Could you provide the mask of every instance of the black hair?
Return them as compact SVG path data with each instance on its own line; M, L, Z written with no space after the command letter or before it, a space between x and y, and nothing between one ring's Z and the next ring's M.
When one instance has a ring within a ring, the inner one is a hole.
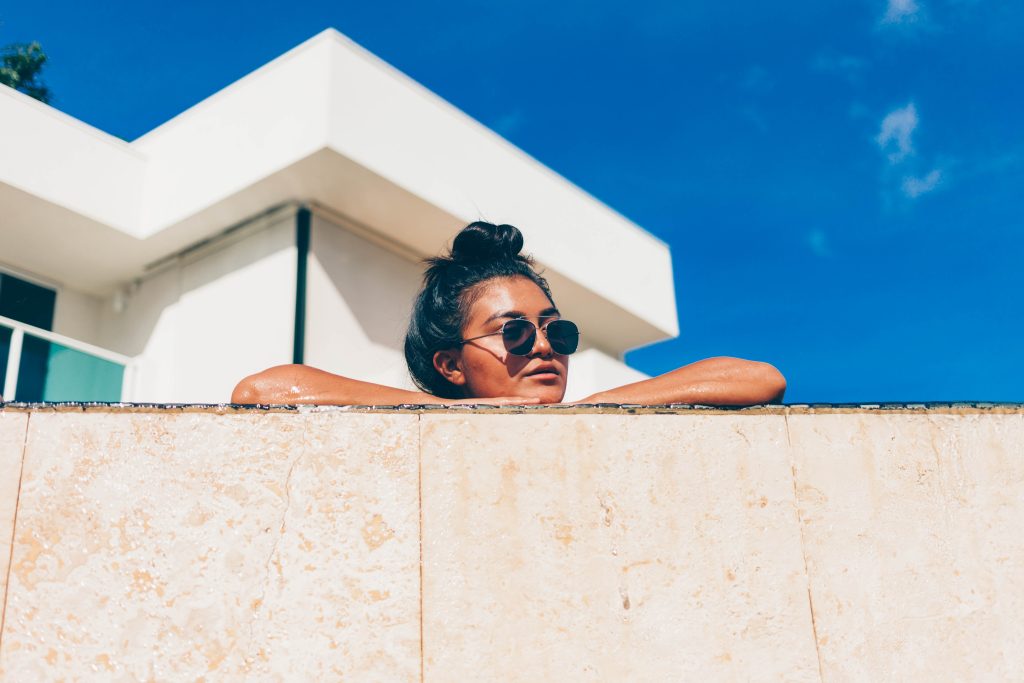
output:
M464 398L461 388L451 383L438 372L433 363L434 354L438 351L460 346L464 327L471 307L481 292L481 284L494 278L524 277L537 284L553 304L553 299L547 282L533 267L533 258L520 253L523 247L523 236L515 226L477 221L466 226L455 238L449 254L425 260L426 268L421 291L416 298L404 346L406 361L413 381L423 391L442 398Z

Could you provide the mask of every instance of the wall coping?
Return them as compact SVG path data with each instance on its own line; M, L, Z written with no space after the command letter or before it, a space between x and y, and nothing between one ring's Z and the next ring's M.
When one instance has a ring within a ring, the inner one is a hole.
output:
M929 414L952 415L991 414L1024 414L1024 403L972 402L928 402L832 403L767 405L743 407L710 406L695 404L638 405L632 404L591 404L524 406L503 406L485 405L446 406L417 404L336 406L328 405L269 405L71 402L39 403L9 402L0 404L0 412L25 413L55 412L138 413L208 413L213 415L267 413L361 413L442 414L558 414L567 415L590 414L638 415L717 414L789 415L818 414Z

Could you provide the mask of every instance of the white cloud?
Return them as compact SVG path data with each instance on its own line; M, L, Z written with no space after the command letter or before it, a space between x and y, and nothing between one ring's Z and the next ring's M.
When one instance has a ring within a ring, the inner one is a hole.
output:
M921 8L918 4L917 0L888 0L886 12L881 21L884 24L907 24L916 22L920 18Z
M915 105L911 103L904 107L892 111L886 115L881 123L880 131L876 139L877 144L882 151L887 152L891 163L898 163L913 153L912 135L918 123L918 117Z
M922 177L908 176L903 179L901 188L905 196L911 199L915 199L936 189L942 181L942 173L939 169L935 169Z

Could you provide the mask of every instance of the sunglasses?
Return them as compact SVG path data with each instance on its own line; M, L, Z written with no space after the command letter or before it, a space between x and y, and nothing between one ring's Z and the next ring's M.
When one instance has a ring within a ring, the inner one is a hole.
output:
M527 356L531 354L536 341L538 326L526 319L520 318L514 318L505 322L499 331L467 339L461 340L462 344L489 336L501 335L506 351L516 356ZM561 355L568 355L577 351L580 333L576 324L570 321L562 319L555 319L539 328L544 332L552 351Z

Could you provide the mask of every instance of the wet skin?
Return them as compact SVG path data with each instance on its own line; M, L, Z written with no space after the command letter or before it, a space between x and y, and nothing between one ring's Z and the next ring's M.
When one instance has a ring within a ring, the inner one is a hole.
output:
M464 343L461 347L437 352L434 357L434 365L443 376L463 390L465 396L477 398L498 397L519 397L538 400L541 404L561 402L565 392L569 361L568 356L553 352L543 331L539 329L529 356L512 355L505 349L500 333ZM462 332L462 338L467 339L500 331L504 322L516 318L524 318L541 327L561 316L553 304L539 287L528 278L495 278L480 285Z

